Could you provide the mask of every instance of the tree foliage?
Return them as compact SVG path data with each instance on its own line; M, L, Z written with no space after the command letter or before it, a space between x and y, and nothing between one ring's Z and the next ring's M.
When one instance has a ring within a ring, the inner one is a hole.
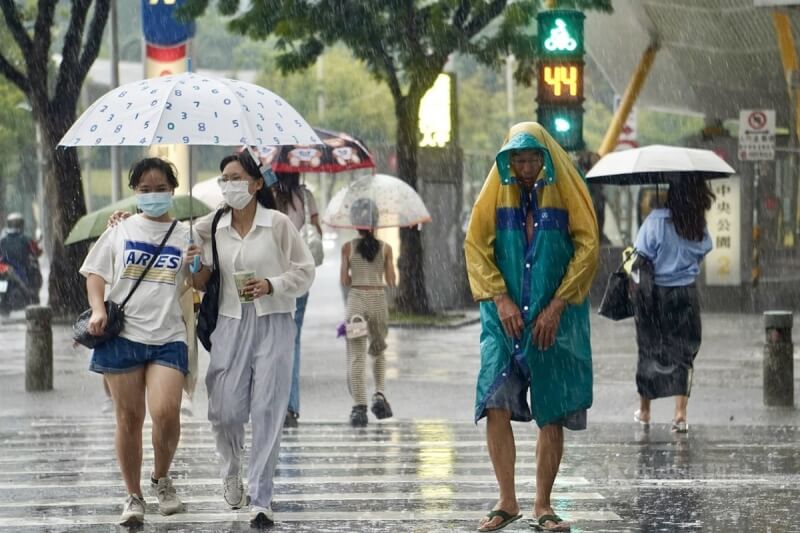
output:
M468 55L485 65L499 67L510 53L517 57L516 78L529 83L533 75L536 52L531 30L540 4L538 0L383 0L379 2L360 0L266 0L259 2L241 2L237 0L219 0L216 5L220 13L231 17L228 28L258 41L274 36L278 51L277 64L284 73L302 70L314 64L325 48L338 43L343 43L374 77L387 85L392 96L396 125L395 139L399 176L413 187L417 185L418 117L420 101L455 52ZM400 291L397 302L400 309L423 312L428 310L423 269L421 237L416 229L402 229L401 233L400 268ZM188 0L181 13L188 17L198 17L209 8L209 0ZM572 0L561 5L610 10L610 0Z
M35 120L40 127L46 166L44 190L58 192L45 194L48 216L44 222L48 224L49 246L51 253L51 270L49 284L50 304L57 313L73 313L85 306L85 291L76 267L86 251L79 246L67 248L62 244L73 224L86 212L76 149L56 149L58 142L74 121L81 88L91 66L97 57L110 8L109 0L72 0L67 8L55 0L38 0L34 2L16 2L12 0L0 0L0 9L14 46L0 50L0 73L27 96ZM61 42L59 64L52 62L53 47L57 39ZM63 37L57 35L54 28L61 19L68 20Z

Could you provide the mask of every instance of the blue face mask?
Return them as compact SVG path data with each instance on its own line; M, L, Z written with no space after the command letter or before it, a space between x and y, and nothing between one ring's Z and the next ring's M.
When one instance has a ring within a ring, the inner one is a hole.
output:
M150 217L159 217L166 213L172 207L173 197L172 192L156 192L154 193L137 193L136 195L138 208L146 215Z

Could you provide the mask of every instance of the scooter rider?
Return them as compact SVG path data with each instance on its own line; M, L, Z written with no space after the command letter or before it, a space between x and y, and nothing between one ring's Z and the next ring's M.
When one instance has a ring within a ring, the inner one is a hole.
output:
M8 301L3 301L3 307L8 309L17 308L33 303L38 303L38 296L42 283L42 278L37 258L42 254L37 242L24 234L24 219L21 214L16 212L8 215L6 227L0 240L0 261L10 266L13 272L8 278L9 283L8 291L5 295L4 300L9 300L14 292L19 292L18 296L12 299L21 301L16 303Z

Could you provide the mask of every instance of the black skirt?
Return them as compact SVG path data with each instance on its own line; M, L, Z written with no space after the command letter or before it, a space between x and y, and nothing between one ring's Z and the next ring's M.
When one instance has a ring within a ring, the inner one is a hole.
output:
M653 286L650 298L634 298L634 311L638 352L636 379L638 393L645 398L652 399L681 395L689 396L692 382L693 363L701 344L701 322L699 301L696 286L692 285L678 287Z

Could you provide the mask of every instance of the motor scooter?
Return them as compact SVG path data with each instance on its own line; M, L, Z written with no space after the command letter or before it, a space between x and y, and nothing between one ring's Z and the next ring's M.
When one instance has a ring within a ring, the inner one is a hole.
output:
M15 271L13 267L0 258L0 316L8 316L13 310L23 309L37 300L36 296L30 288L24 282Z

